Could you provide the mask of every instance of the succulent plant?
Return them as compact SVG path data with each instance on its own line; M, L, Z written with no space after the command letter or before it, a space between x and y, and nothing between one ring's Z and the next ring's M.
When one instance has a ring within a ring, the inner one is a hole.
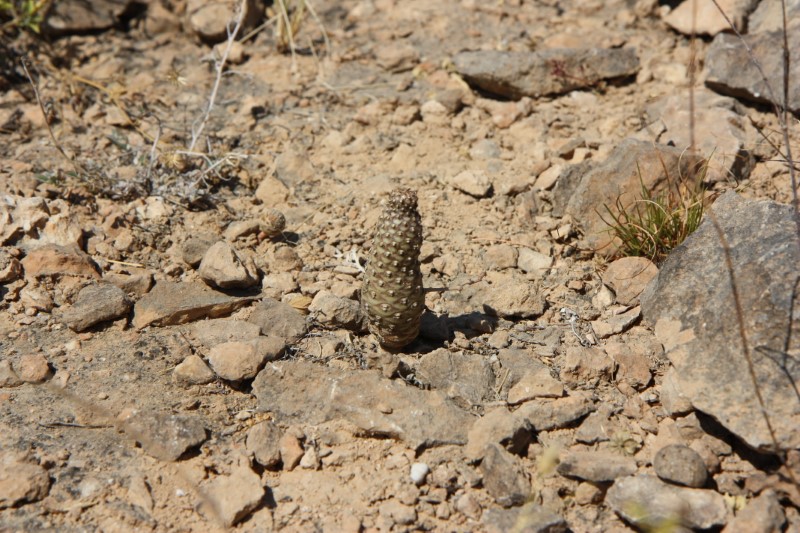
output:
M413 341L418 335L421 316L424 310L424 297L419 260L420 247L422 243L422 229L420 216L417 210L417 195L412 189L398 188L391 192L379 219L368 258L361 294L361 301L367 318L370 332L375 335L383 348L390 350L398 350Z
M269 238L276 237L282 233L285 228L286 221L283 213L275 209L266 209L263 214L263 219L260 225L261 231Z

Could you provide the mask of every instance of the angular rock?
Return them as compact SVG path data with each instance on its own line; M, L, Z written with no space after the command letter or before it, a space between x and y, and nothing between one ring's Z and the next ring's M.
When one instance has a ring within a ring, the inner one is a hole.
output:
M103 280L120 288L126 294L140 297L147 293L153 285L153 274L147 270L141 269L128 269L126 273L114 272L107 273L103 276Z
M570 530L566 521L563 517L540 505L530 502L518 508L506 509L488 509L481 519L482 532L491 533L505 533L511 531L518 531L528 533L566 533Z
M0 361L0 388L7 387L16 387L22 384L23 382L13 369L11 361L5 359Z
M539 316L545 311L546 301L543 293L537 289L536 285L524 278L520 273L512 271L497 272L491 271L486 273L485 279L464 289L464 293L469 297L471 302L477 307L490 315L505 318L517 317L522 318L534 318Z
M98 323L116 319L127 315L133 305L123 290L114 285L105 283L90 284L82 289L72 306L59 312L60 318L72 331L81 332Z
M800 380L800 366L790 354L797 349L796 344L789 347L789 355L783 351L788 327L798 328L797 302L792 310L796 266L800 261L796 227L791 207L768 201L743 200L733 191L720 197L713 206L714 218L707 216L698 230L673 252L662 266L658 276L641 297L645 319L655 326L655 333L676 370L677 386L695 408L708 414L755 449L763 451L774 450L774 445L753 388L747 361L741 348L738 320L725 258L713 220L717 221L728 245L742 313L743 325L760 390L780 449L800 448L800 404L797 400L796 385Z
M653 528L667 522L676 522L691 529L705 529L726 524L727 516L725 501L721 495L711 490L680 487L664 483L655 476L644 474L616 480L607 493L605 501L613 510L627 521L641 528Z
M491 195L492 187L492 183L485 172L478 170L465 170L450 178L449 182L455 188L467 194L476 198L483 198Z
M261 465L267 468L271 468L276 466L281 462L280 443L283 433L277 425L270 421L265 421L255 425L248 430L246 440L246 447L249 453L252 453L256 461Z
M208 348L227 342L247 342L258 338L260 334L260 330L258 326L248 321L236 320L229 318L204 320L193 323L188 328L195 340Z
M561 368L560 378L564 383L573 384L579 384L601 380L610 381L615 368L614 361L599 347L591 347L569 346L567 350L566 358Z
M647 111L650 121L662 126L664 130L655 137L656 141L663 145L670 145L682 149L689 149L693 139L686 125L693 121L694 127L694 138L696 153L708 160L703 177L704 182L715 182L747 179L755 164L755 159L748 141L746 118L736 112L734 99L721 96L705 88L696 88L695 93L695 107L692 113L688 107L686 94L673 94L665 97L649 106Z
M671 416L677 416L684 415L694 410L691 402L680 390L679 378L677 372L674 367L670 367L665 375L661 385L660 396L660 400L663 407L667 414Z
M51 374L49 363L45 357L41 354L26 354L21 357L17 365L15 365L16 374L22 382L31 383L40 383L46 380Z
M529 402L523 405L515 412L515 416L530 423L536 431L548 431L554 429L564 428L578 420L596 409L591 400L584 396L577 395L546 402Z
M162 461L176 461L189 449L200 444L205 441L207 437L203 421L196 416L143 412L135 412L124 421L124 428L127 435L139 442L146 453Z
M657 274L659 269L648 259L643 257L623 257L609 264L601 276L604 284L610 287L615 293L617 302L622 305L633 305L638 302L639 295Z
M616 215L615 206L618 200L622 205L627 206L640 199L642 186L656 195L663 191L681 177L690 175L691 158L681 149L630 139L621 142L603 163L594 166L582 176L570 199L565 212L581 223L588 246L613 256L614 247L608 245L613 241L608 231L609 227L603 219L610 220L605 208L607 205Z
M0 509L16 506L41 500L48 495L50 487L50 478L46 470L38 465L28 463L12 462L7 463L4 461L0 463Z
M222 475L215 478L202 488L206 497L200 508L202 512L208 516L212 516L220 520L225 527L231 527L246 517L260 505L265 493L260 476L251 470L249 466L241 465L234 468L230 475Z
M648 359L640 345L633 343L612 342L606 342L605 349L606 352L616 364L617 369L616 376L616 382L625 382L635 389L640 390L648 385L652 378Z
M255 286L258 282L258 276L252 261L243 260L229 243L222 241L218 241L209 248L205 254L198 269L198 273L202 279L211 285L223 289L242 289Z
M519 269L526 273L538 273L540 274L548 269L552 266L554 260L551 256L538 252L526 247L519 248L517 264Z
M757 497L753 499L727 524L721 533L734 533L738 532L757 533L770 533L782 531L786 520L785 513L776 494L771 490L766 490Z
M23 271L21 262L13 255L9 251L0 249L0 283L7 283L12 282L22 277Z
M637 306L622 313L613 315L609 317L598 320L592 321L592 329L598 338L603 339L627 330L641 317L641 308Z
M608 452L598 451L591 451L581 452L569 452L560 462L557 467L558 474L593 482L609 482L621 477L632 475L637 469L636 459Z
M248 321L258 326L262 334L276 336L286 339L287 343L293 343L298 341L306 334L308 327L305 317L289 304L283 303L271 298L266 298L255 305Z
M255 297L234 297L215 291L200 283L179 283L159 281L151 291L136 302L134 309L133 326L139 329L149 326L162 326L182 324L205 317L215 318L227 315L253 301Z
M518 252L516 248L507 244L490 245L484 249L483 258L488 270L501 270L509 268L513 268L517 266Z
M758 6L748 19L748 33L752 34L780 30L782 31L783 15L782 4L785 4L787 15L787 21L796 20L800 13L800 0L768 0L763 0L759 2Z
M704 486L708 477L708 473L705 463L700 455L690 447L680 444L673 444L661 448L656 454L653 461L653 466L658 477L665 481L694 488L700 488Z
M328 327L348 329L354 331L364 331L366 324L366 318L360 305L357 301L336 296L328 290L322 290L316 294L309 307L309 312L314 314L315 318L323 325Z
M783 106L783 77L782 54L775 52L782 49L783 41L782 31L776 30L745 36L753 56L760 64L772 89L771 93L741 40L733 34L721 33L716 36L707 50L705 63L707 71L706 85L717 92L752 101L767 103L775 102ZM788 107L795 113L800 113L800 73L795 69L790 69L789 92ZM792 21L788 29L789 57L800 57L800 22Z
M262 337L246 342L227 342L213 346L208 355L209 363L216 374L221 378L232 381L238 381L254 378L266 362L279 358L283 353L286 345L284 340L277 337Z
M227 37L229 26L233 27L236 16L236 6L242 3L232 4L224 2L207 2L203 0L190 0L186 6L186 10L188 26L203 40L212 44L224 41ZM242 24L242 32L245 33L257 25L263 17L263 8L257 0L248 0L243 3Z
M664 21L674 29L686 35L703 34L713 36L723 31L731 30L728 22L712 0L686 0L664 17ZM760 0L716 0L720 8L740 31L746 27L747 16L754 10Z
M73 276L91 279L99 279L100 275L94 263L88 255L76 248L49 244L32 250L22 261L26 278L31 279L45 277L51 277L58 278L64 276Z
M50 35L61 35L88 32L107 29L118 23L119 19L126 11L131 3L131 0L101 0L90 2L84 2L76 0L67 0L54 3L48 11L44 22L43 30Z
M194 268L198 267L209 248L221 239L217 236L212 234L199 234L189 238L179 246L182 260L186 263Z
M476 354L465 354L461 352L454 353L444 348L440 348L423 356L416 369L417 378L423 383L436 390L443 392L460 406L468 409L475 405L480 405L492 395L495 382L495 377L490 364L486 357Z
M456 70L468 83L488 92L515 99L525 96L536 97L553 94L563 94L575 89L594 86L602 80L630 77L638 71L639 63L634 48L616 49L550 49L534 52L472 51L458 53L453 59Z
M259 373L253 383L253 392L257 396L260 410L273 412L278 420L290 420L294 423L318 424L335 419L344 419L354 424L367 434L401 439L414 448L421 448L445 444L466 444L467 432L473 423L473 416L455 406L438 391L426 391L381 378L378 373L366 371L355 372L323 367L299 360L272 363Z
M519 458L513 455L497 444L489 444L485 451L479 468L483 478L483 485L486 490L495 500L499 504L504 507L509 507L521 504L530 497L531 487L530 477Z
M564 392L564 388L562 383L551 376L549 368L544 366L535 371L526 373L509 391L507 401L510 405L514 405L528 401L537 398L559 398L563 396Z
M488 445L493 443L500 444L511 453L522 455L526 453L528 446L533 441L533 426L528 420L514 415L504 408L499 408L488 412L482 417L476 420L469 431L467 444L463 451L466 457L473 461L482 459Z
M502 366L502 370L504 377L503 387L500 391L501 395L509 393L511 388L521 381L528 374L538 374L542 372L550 372L550 368L533 355L529 350L516 348L501 349L498 353L498 358ZM553 341L560 346L561 331L557 331L558 327L549 331L540 336L537 335L537 342L543 342L549 347L555 348Z
M201 384L206 384L212 382L216 377L214 373L203 360L199 356L192 354L185 358L181 363L177 365L173 371L173 378L176 382L190 385Z

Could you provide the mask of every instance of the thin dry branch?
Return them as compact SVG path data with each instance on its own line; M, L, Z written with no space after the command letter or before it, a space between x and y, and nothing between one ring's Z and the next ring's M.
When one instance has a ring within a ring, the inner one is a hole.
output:
M242 0L238 7L235 22L233 29L227 28L228 37L221 57L215 61L215 70L216 74L215 79L205 112L193 125L191 142L187 149L188 153L193 151L207 123L211 113L214 107L228 57L232 47L241 28L244 17L246 0Z

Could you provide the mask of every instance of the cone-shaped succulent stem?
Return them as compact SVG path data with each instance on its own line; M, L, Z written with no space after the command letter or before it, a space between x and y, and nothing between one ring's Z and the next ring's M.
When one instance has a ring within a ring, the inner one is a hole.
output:
M415 191L399 187L390 194L377 225L368 259L361 295L361 300L368 319L369 329L377 338L383 348L397 351L413 341L418 335L421 316L424 310L424 297L419 260L420 247L422 243L422 229L420 216L417 210L417 197Z

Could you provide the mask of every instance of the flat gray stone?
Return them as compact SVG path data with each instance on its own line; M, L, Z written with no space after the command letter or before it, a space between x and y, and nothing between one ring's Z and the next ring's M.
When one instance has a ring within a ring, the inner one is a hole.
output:
M214 318L225 316L253 301L255 297L239 297L231 296L215 291L200 283L179 283L162 281L157 283L151 291L136 302L134 309L133 326L139 329L149 326L162 326L182 324L206 317Z
M189 449L200 444L206 440L206 431L203 421L196 416L161 413L137 412L127 419L124 425L125 433L141 444L143 450L150 455L162 461L176 461Z
M517 508L507 509L487 509L481 519L482 532L491 533L506 533L510 531L518 531L528 533L565 533L569 530L568 525L563 517L537 504L530 502Z
M741 344L737 314L724 255L711 216L707 215L700 228L672 253L662 266L658 276L641 296L644 319L655 326L655 332L676 372L674 376L679 390L695 408L710 415L756 450L776 451L758 402ZM800 255L792 207L768 201L744 200L732 191L720 197L711 208L729 246L744 322L744 328L762 397L780 450L800 448L800 404L797 400L796 385L800 380L800 359L796 356L797 340L785 354L784 345L789 325L796 330L798 326L798 303L791 309Z
M637 469L636 461L631 457L601 451L569 452L557 466L558 474L594 482L605 482L612 481L620 477L632 475Z
M206 320L198 321L187 327L193 338L207 348L226 342L245 342L257 338L260 334L260 330L258 326L248 321L236 320L228 318Z
M205 515L214 517L227 527L231 527L246 517L260 505L265 493L260 476L251 470L248 466L241 465L234 468L230 475L222 475L215 478L202 488L206 497L200 508Z
M781 29L744 36L755 58L760 64L772 89L771 93L741 40L733 34L721 33L715 37L708 49L705 62L707 71L706 86L720 93L756 102L767 103L775 101L783 105L783 78L782 53L783 37ZM795 68L790 70L788 107L795 113L800 112L800 72ZM800 22L792 21L788 27L789 57L800 57Z
M308 327L305 317L291 305L280 302L272 298L266 298L255 305L248 321L260 327L261 334L281 337L290 343L298 342L306 334Z
M516 416L503 407L489 411L482 417L476 420L469 431L467 444L463 451L466 457L473 461L482 459L487 448L491 444L499 444L513 454L524 455L533 439L533 427L529 420Z
M465 408L481 404L492 395L495 382L495 377L487 358L478 354L466 354L462 352L454 352L441 348L424 355L420 360L416 370L417 378L423 383L430 386L434 389L443 392L461 406Z
M456 70L470 84L493 94L516 99L526 96L535 97L554 94L563 94L576 89L594 86L601 80L630 77L638 71L640 63L633 48L611 49L587 49L551 49L534 52L476 51L460 52L453 59Z
M99 323L119 318L128 314L133 304L123 290L112 284L102 283L89 285L81 289L74 304L60 312L60 318L72 331L81 332Z
M483 485L487 492L494 498L496 502L504 507L519 505L529 498L531 490L531 484L530 477L520 459L507 451L501 446L497 444L489 444L485 450L479 469L483 477Z
M285 420L294 423L320 424L335 419L345 419L370 435L401 439L415 449L447 444L466 444L467 433L474 420L473 416L455 406L441 392L420 390L400 382L383 379L378 372L366 371L354 372L320 366L302 360L273 362L258 374L252 386L261 410L274 413L277 421Z
M724 525L727 519L726 503L721 495L711 490L681 487L667 484L652 475L645 474L618 479L608 491L605 501L613 510L627 521L643 529L654 528L669 521L678 520L680 525L695 529L704 529Z
M576 395L558 399L549 402L541 401L525 403L515 412L515 416L528 421L536 431L547 431L567 427L597 409L591 400L583 395Z

